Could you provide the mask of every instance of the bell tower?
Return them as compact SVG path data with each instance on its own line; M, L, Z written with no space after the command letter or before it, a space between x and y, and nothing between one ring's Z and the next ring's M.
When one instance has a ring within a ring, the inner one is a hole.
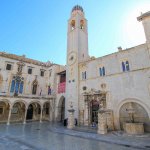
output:
M78 95L79 81L79 77L78 64L81 62L85 61L89 58L88 51L88 38L87 25L87 21L85 18L84 12L82 7L78 5L75 5L72 10L70 19L68 20L68 24L67 43L67 57L66 76L66 104L65 109L66 107L65 114L66 119L68 116L68 111L67 111L71 104L72 104L74 109L75 109L75 118L79 119L78 118L78 104L79 98L78 100L79 94Z

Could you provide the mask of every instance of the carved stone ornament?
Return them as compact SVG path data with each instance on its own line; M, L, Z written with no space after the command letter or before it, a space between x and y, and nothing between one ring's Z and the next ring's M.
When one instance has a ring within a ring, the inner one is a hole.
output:
M24 61L21 61L17 63L18 67L17 74L20 75L22 74L23 65L24 66L26 65L22 62Z

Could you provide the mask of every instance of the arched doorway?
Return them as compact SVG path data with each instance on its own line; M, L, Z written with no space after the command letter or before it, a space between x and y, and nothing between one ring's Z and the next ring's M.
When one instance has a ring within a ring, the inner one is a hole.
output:
M33 106L34 105L30 104L27 110L26 120L31 120L33 117Z
M14 104L11 111L11 121L14 122L19 122L24 120L25 112L25 104L22 102L18 102L14 103Z
M38 102L34 102L32 103L28 106L26 120L32 120L37 121L35 120L40 120L41 108L40 104Z
M93 122L97 124L98 122L98 114L99 106L99 102L96 100L92 100L90 103L90 114L91 118L90 116L91 120L91 123L93 123Z
M129 110L132 105L132 109L134 110L134 112L133 116L134 122L139 123L144 123L144 129L146 132L150 132L150 120L148 114L145 109L144 107L139 104L135 102L128 102L124 104L123 104L120 109L119 114L120 126L123 131L124 127L124 123L127 122L131 122L131 118L128 113L128 108Z
M62 96L59 101L58 108L58 118L57 116L58 120L58 121L63 122L65 118L65 98L66 97Z
M0 122L2 123L7 122L9 113L10 104L8 102L4 101L0 101Z

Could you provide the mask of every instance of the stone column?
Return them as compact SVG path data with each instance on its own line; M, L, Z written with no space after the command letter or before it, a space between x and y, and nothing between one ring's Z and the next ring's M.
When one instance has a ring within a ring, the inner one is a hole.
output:
M26 124L26 119L28 107L25 107L25 111L23 124Z
M107 126L106 117L105 110L101 109L100 111L99 109L98 116L98 134L106 134L107 132Z
M87 126L89 125L89 111L88 113L89 109L88 102L86 99L85 103L85 107L84 116L84 125Z
M42 119L43 109L43 105L41 108L40 119L40 123L42 123Z
M10 120L11 116L12 106L10 106L9 109L9 113L7 123L7 125L10 125Z
M74 126L75 123L74 118L74 114L75 110L71 107L72 108L67 111L69 112L68 119L68 123L67 128L69 129L73 129L75 125Z

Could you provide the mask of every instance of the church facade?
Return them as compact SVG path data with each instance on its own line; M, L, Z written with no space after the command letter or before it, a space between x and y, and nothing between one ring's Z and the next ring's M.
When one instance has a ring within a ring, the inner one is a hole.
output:
M70 19L68 21L67 46L67 59L66 66L57 65L49 62L45 63L26 58L25 56L18 56L1 52L0 55L0 117L1 122L5 122L8 124L12 122L21 121L26 124L26 120L36 120L61 121L68 117L68 109L73 106L75 113L75 117L77 120L79 125L89 126L94 123L98 123L98 109L103 108L108 110L107 119L107 125L110 130L117 130L124 129L124 122L132 121L128 111L133 110L134 114L133 118L135 122L139 122L144 123L144 128L146 132L150 132L150 53L150 12L145 13L136 19L142 21L146 37L146 43L124 50L120 46L117 52L98 58L90 57L88 51L88 32L87 21L82 7L77 5L72 10Z

